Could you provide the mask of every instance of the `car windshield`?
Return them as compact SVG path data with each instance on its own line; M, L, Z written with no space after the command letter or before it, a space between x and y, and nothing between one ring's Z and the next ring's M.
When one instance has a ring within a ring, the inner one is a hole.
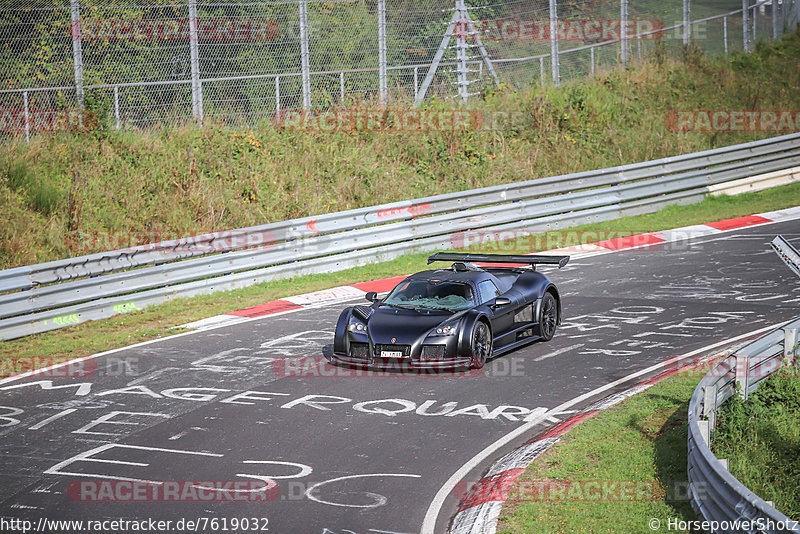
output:
M471 287L465 283L437 280L406 280L397 286L381 304L395 307L410 308L436 309L453 312L469 308L475 306L474 294Z

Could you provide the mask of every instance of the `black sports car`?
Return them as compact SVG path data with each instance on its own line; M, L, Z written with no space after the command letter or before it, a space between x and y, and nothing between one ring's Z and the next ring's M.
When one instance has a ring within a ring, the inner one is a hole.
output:
M561 300L557 288L545 275L535 271L536 264L553 264L563 268L570 256L465 254L440 252L428 257L428 264L438 261L454 262L450 267L419 272L403 280L381 301L374 292L365 294L370 306L359 305L347 308L341 313L336 328L331 362L367 367L453 368L468 365L473 368L481 368L488 359L535 340L548 341L552 338L561 319ZM479 262L490 266L481 267L469 262Z

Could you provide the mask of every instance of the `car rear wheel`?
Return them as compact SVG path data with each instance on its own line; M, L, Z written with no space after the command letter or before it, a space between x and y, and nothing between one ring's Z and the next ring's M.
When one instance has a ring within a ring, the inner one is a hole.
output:
M477 369L482 368L487 360L491 357L492 349L492 334L487 324L482 321L478 321L475 326L472 335L470 368Z
M556 299L551 293L548 292L543 295L539 320L541 340L544 341L549 341L554 337L558 322L558 305Z

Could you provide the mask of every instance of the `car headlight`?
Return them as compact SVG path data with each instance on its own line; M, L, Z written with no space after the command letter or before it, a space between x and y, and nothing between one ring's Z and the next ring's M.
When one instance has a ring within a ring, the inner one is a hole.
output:
M430 335L435 336L447 336L454 335L457 331L457 321L452 323L448 323L444 325L438 327L432 331Z
M348 331L353 332L366 334L367 328L366 324L354 317L351 317L348 326Z

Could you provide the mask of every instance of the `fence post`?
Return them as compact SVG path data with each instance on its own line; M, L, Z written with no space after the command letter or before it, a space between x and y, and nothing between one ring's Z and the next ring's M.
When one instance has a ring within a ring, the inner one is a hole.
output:
M307 0L299 0L299 6L300 37L301 51L302 90L303 102L303 107L305 111L311 109L310 92L310 77L309 54L308 29L307 10Z
M441 42L434 56L415 99L414 107L418 107L422 102L426 95L429 87L438 68L442 58L449 47L449 43L453 35L455 28L459 21L460 11L455 9Z
M683 42L684 46L688 46L691 41L691 30L690 7L690 0L683 0Z
M728 50L728 32L727 17L723 17L723 38L724 52L727 56Z
M114 100L115 125L116 130L120 130L120 124L119 101L119 97L118 86L115 85L113 90Z
M749 9L748 0L742 0L742 13L743 35L743 44L744 52L746 53L750 52L749 29Z
M82 47L82 34L80 8L80 0L71 0L71 30L73 54L74 72L77 105L79 109L84 109L84 81L83 70Z
M758 9L756 8L757 0L756 0L756 4L753 5L751 26L752 28L752 40L751 40L753 44L757 42L757 29Z
M457 29L461 31L456 31L457 80L458 92L462 103L466 103L468 99L468 82L467 77L468 67L467 63L466 40L468 30L466 9L463 0L456 0L456 12L458 15Z
M544 82L544 68L543 57L539 57L540 82L543 86Z
M23 96L24 112L25 130L26 142L30 142L30 117L29 104L28 91L24 91Z
M595 47L593 46L591 47L590 48L590 55L591 71L591 75L594 76L595 74Z
M386 9L385 0L378 0L378 25L379 55L378 59L379 67L379 99L381 104L385 104L387 100L387 69L386 46Z
M418 68L416 65L413 70L413 79L414 99L416 102L418 91Z
M621 61L624 68L627 68L628 64L628 39L627 32L628 10L628 0L621 0L620 4L620 8L621 50Z
M552 77L554 85L558 86L560 81L559 64L558 22L557 13L557 0L549 0L550 28L551 54L551 67Z
M773 40L777 40L779 37L779 11L778 0L772 0L771 6L772 24L772 28Z
M201 127L203 118L202 111L199 59L198 42L199 36L198 29L196 0L189 0L188 8L189 20L190 40L189 44L190 50L191 86L193 116Z
M279 120L279 114L281 109L280 102L280 76L276 74L275 79L275 110L276 120Z
M345 95L345 93L344 72L345 71L340 71L339 79L340 91L340 102L343 106L344 103Z
M800 0L793 0L792 4L794 8L794 11L792 15L791 21L789 22L789 26L792 31L796 31L799 23L800 23Z
M783 0L782 6L780 10L781 19L782 19L780 23L781 27L781 32L782 36L786 31L788 22L788 16L789 6L787 6L787 2L791 4L790 0Z
M198 122L201 127L203 126L204 115L203 98L203 91L202 80L198 80L198 109L199 115Z

